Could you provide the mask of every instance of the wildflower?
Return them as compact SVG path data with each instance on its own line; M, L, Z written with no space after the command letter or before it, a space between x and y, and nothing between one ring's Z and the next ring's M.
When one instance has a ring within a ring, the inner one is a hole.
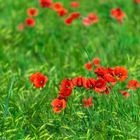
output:
M126 15L120 8L115 8L117 9L112 9L111 11L111 15L120 23L122 23L122 21Z
M51 8L52 6L52 0L39 0L40 4L41 7L44 8Z
M19 24L17 28L19 31L23 31L25 29L25 25L22 23L20 24Z
M87 70L90 71L91 71L93 66L91 62L89 62L84 65Z
M128 72L126 68L119 66L118 66L114 68L114 74L116 77L118 81L125 81L126 80L128 76Z
M79 2L74 1L72 2L71 2L70 6L73 8L78 8L79 6Z
M74 20L70 17L67 17L64 21L66 25L71 25L73 21Z
M55 2L53 5L53 10L56 11L61 11L59 10L63 9L63 4L59 2Z
M27 11L28 16L32 16L30 17L34 16L37 16L38 15L38 11L37 8L29 8Z
M27 18L25 21L26 25L30 27L34 27L36 22L35 21L33 18Z
M51 104L53 106L53 110L55 113L59 113L64 109L66 108L66 101L63 99L57 99L57 98L53 100Z
M101 61L100 58L95 58L93 59L93 63L95 66L99 66Z
M87 107L91 107L93 105L92 98L91 96L90 98L86 99L87 98L83 98L82 102L83 100L83 106L87 108Z
M115 85L117 81L115 80L117 79L113 78L115 77L110 74L106 74L103 76L106 81L107 82L112 83L110 84Z
M94 91L95 90L97 92L102 92L106 90L106 81L103 79L101 78L95 81Z
M60 91L59 95L63 97L67 97L71 95L73 89L73 85L72 80L66 79L64 79L61 83L60 87Z
M128 97L130 96L130 93L126 91L122 90L120 92L123 96Z
M103 77L107 72L107 70L103 67L98 67L94 69L94 73L99 77Z
M84 83L84 87L90 90L94 89L95 85L95 82L96 80L92 78L88 78L90 79L86 79Z
M33 83L36 88L43 88L46 84L48 80L48 77L47 77L39 72L37 72L35 73L30 76L30 81Z
M72 80L74 86L80 87L84 86L84 84L86 80L84 77L80 76L75 78Z
M133 1L137 4L140 4L140 0L135 0Z
M59 10L58 13L59 16L64 16L68 14L68 10L64 8L63 8Z
M127 87L128 89L137 90L135 89L140 88L140 85L138 81L136 80L129 80L128 83Z

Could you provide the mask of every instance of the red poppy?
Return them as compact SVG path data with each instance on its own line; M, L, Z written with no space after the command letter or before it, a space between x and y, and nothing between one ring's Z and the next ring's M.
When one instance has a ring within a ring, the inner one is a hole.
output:
M59 2L55 2L53 5L54 12L55 11L61 11L59 10L63 9L63 4Z
M58 15L60 16L64 16L68 14L68 10L64 8L62 8L62 9L58 11Z
M73 21L74 20L70 17L67 17L64 21L66 25L71 25Z
M140 0L134 0L135 3L140 4Z
M92 98L91 96L90 98L86 99L87 98L83 98L82 102L83 100L83 106L87 108L87 107L91 107L93 105Z
M93 66L94 65L90 62L89 62L84 65L87 70L90 71L92 70Z
M96 80L92 78L88 78L90 79L86 79L84 83L84 87L90 90L94 89Z
M26 25L30 27L34 27L36 22L35 21L33 18L27 18L25 21Z
M73 8L78 8L79 6L79 2L74 1L72 2L71 2L70 6Z
M28 16L32 16L30 17L34 16L37 16L38 14L38 9L36 8L29 8L27 11Z
M74 78L72 81L74 86L80 87L84 86L84 84L86 80L87 79L81 76L78 77Z
M43 8L51 8L52 6L52 0L39 0L40 2L40 6Z
M126 80L128 76L128 72L126 68L119 66L118 66L114 68L114 74L116 77L118 81L125 81Z
M94 73L99 77L103 77L107 72L107 70L103 67L98 67L94 69Z
M106 94L109 94L112 88L112 86L109 86L105 88L107 89L104 91Z
M82 20L83 25L88 26L92 25L91 24L91 22L89 18L87 17L83 18L83 22Z
M137 90L135 89L140 88L140 85L138 81L136 80L129 80L128 83L127 88L134 90Z
M92 24L94 24L98 22L99 20L98 16L94 13L89 13L88 17L90 20Z
M35 73L30 76L30 81L33 83L36 88L43 88L46 84L48 80L48 77L47 77L39 72L37 72Z
M100 58L95 58L93 59L93 63L95 66L99 66L101 61Z
M130 93L126 91L122 90L120 92L123 96L128 97L130 96Z
M63 97L67 97L71 95L73 87L73 85L72 80L66 79L65 79L61 82L60 91L59 95Z
M74 12L70 14L70 17L74 20L80 18L81 14L78 12Z
M123 18L127 15L119 8L115 8L117 9L112 9L111 11L111 15L120 23L122 23Z
M111 74L106 74L105 73L104 78L106 81L107 82L112 83L110 84L115 85L117 81L116 80Z
M23 31L25 29L25 25L21 23L22 24L19 24L17 28L19 31Z
M63 99L54 99L51 104L53 106L53 110L55 113L59 113L63 110L61 109L64 109L66 108L66 101Z
M102 92L106 90L106 81L103 79L101 78L95 81L94 91L95 90L97 92Z

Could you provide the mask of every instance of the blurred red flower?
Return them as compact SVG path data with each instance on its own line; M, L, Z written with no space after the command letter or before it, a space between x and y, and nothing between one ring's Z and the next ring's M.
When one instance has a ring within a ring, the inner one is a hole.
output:
M30 27L34 27L36 22L35 21L33 18L27 18L25 21L26 25Z
M59 2L55 2L53 5L53 10L56 11L61 11L59 10L63 9L63 4Z
M19 31L23 31L25 29L25 25L22 23L20 24L19 24L17 28Z
M67 17L64 21L66 25L71 25L73 21L74 20L70 17Z
M92 98L91 96L90 98L86 99L87 98L83 98L82 102L83 100L83 107L87 107L85 108L90 107L93 105Z
M53 100L51 104L53 107L53 111L56 113L60 113L62 110L63 109L67 108L66 107L66 101L63 99L57 99L57 98Z
M44 8L51 8L52 6L52 0L39 0L40 4L41 7Z
M128 89L137 90L135 89L140 88L140 83L136 80L129 80L128 83L127 87Z
M72 2L71 2L70 6L73 8L78 8L79 6L79 2L74 1Z
M128 97L130 96L130 93L126 91L122 90L120 92L123 96Z
M64 16L68 14L68 10L64 8L63 8L59 10L58 13L59 16Z
M99 77L103 77L107 72L106 68L105 68L101 66L102 67L98 67L94 69L94 73Z
M110 74L106 74L103 76L106 81L107 82L112 83L110 84L115 85L117 81L116 81L115 77L114 77Z
M27 11L28 16L32 16L30 17L34 16L37 16L38 14L38 9L36 8L29 8Z
M77 77L72 80L74 86L79 87L85 86L84 85L84 84L86 80L87 79L81 76Z
M101 78L95 81L94 91L95 90L97 92L102 92L106 90L106 81L103 79Z
M118 66L114 68L114 74L116 77L118 81L125 81L126 80L128 76L128 72L126 68L119 66Z
M65 79L63 80L62 81L60 86L60 90L59 95L63 97L67 97L71 95L73 87L73 85L72 80L67 79Z
M135 3L140 4L140 0L134 0Z
M95 85L95 82L96 80L92 78L88 78L90 79L86 79L84 83L84 87L87 89L91 90L94 89Z
M93 66L94 65L90 62L89 62L84 65L87 70L90 71L92 70Z
M93 59L93 63L95 66L99 66L101 61L100 58L95 58Z
M111 11L111 15L120 23L122 23L122 21L126 15L121 9L122 8L115 8L117 9L112 9Z
M48 77L47 77L39 72L37 72L35 73L30 76L30 81L33 83L36 88L43 88L46 84L48 80Z

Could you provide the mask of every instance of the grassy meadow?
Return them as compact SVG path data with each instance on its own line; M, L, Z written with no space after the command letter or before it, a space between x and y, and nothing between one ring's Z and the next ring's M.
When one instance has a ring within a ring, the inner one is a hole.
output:
M60 82L65 78L72 78L81 75L87 77L95 76L93 72L89 72L84 68L84 64L96 57L100 57L102 66L109 67L122 66L126 67L129 72L129 79L136 79L140 81L140 4L136 4L131 0L118 0L114 1L110 0L77 0L80 4L80 8L76 9L70 8L70 1L62 0L60 1L71 11L78 11L85 16L90 12L96 12L99 17L99 21L97 24L87 27L82 24L80 19L73 22L73 24L69 26L64 24L64 17L60 18L55 12L49 9L40 7L38 0L34 0L30 1L26 0L8 0L4 1L0 0L0 85L0 140L140 140L140 88L135 91L130 91L131 96L128 98L123 97L117 90L124 88L124 84L117 84L113 89L109 95L104 94L100 95L96 92L79 89L74 90L67 104L67 108L59 114L53 112L51 104L52 100L58 96ZM36 19L36 25L32 28L27 28L22 31L17 31L17 26L27 18L26 10L31 7L36 7L40 11ZM38 71L48 76L49 80L44 89L37 89L30 83L29 78L30 75ZM120 6L127 15L122 24L120 24L110 16L110 10ZM94 105L89 108L83 108L81 105L81 100L86 95L87 97L92 96Z

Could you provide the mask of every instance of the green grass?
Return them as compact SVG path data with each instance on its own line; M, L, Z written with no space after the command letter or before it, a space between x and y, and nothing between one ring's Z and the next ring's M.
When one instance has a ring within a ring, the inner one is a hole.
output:
M62 140L60 139L69 140L139 140L140 107L139 103L140 97L140 90L131 93L130 98L125 98L119 94L118 89L124 88L118 84L116 88L112 91L110 95L105 95L101 96L94 92L82 90L75 90L69 99L67 107L61 114L57 114L53 113L52 108L50 104L53 99L57 97L58 93L58 88L61 80L67 77L70 78L81 75L89 78L89 73L84 69L83 65L91 59L98 56L102 61L102 65L111 67L118 66L125 66L129 71L129 75L130 79L136 79L140 80L140 23L139 14L140 16L140 5L135 5L132 0L120 0L116 1L108 0L95 0L95 2L89 1L81 1L81 8L78 10L85 16L90 12L97 12L100 18L100 22L97 24L90 27L84 27L79 21L75 21L73 25L69 27L64 25L63 20L58 17L53 11L40 8L37 1L17 0L8 0L4 2L0 0L0 86L0 140ZM22 22L23 22L26 17L26 9L34 6L39 8L39 15L37 18L37 25L31 29L29 28L22 32L17 31L17 25ZM49 77L49 81L44 89L40 90L33 87L29 80L29 76L36 71L40 71L41 72ZM109 13L111 8L115 8L120 7L126 12L127 17L122 25L118 24L115 20L111 19ZM84 95L93 96L94 106L88 109L82 108L81 101ZM68 8L69 1L63 1Z

